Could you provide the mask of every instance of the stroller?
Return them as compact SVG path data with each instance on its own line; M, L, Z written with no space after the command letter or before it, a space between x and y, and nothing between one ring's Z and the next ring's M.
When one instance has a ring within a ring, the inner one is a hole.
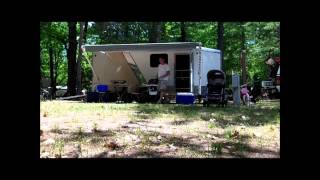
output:
M225 83L226 85L225 78L226 80L225 74L223 71L217 70L210 70L207 74L207 80L208 80L206 97L205 97L203 102L203 106L209 106L209 104L216 104L224 106L227 105L227 96L225 88Z

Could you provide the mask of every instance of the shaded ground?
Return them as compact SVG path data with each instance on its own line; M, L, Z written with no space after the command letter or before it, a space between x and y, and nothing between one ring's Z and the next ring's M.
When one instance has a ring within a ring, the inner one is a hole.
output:
M154 104L140 104L88 103L60 101L41 102L40 120L42 133L40 137L40 156L44 158L48 157L79 158L101 158L105 157L128 158L222 158L280 158L280 118L279 114L280 106L280 101L261 101L256 106L238 108L230 106L226 108L211 107L205 108L199 105L188 106L173 104L162 105Z

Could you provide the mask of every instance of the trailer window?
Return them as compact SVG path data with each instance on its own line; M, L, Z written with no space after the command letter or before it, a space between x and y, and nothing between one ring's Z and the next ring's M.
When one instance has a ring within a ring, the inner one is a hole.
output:
M162 57L164 58L166 63L168 64L168 54L151 54L150 57L150 67L158 67L159 63L159 58Z

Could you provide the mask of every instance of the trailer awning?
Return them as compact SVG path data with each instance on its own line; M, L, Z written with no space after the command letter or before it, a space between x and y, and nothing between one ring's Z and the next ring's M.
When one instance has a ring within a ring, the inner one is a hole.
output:
M93 52L102 51L123 51L138 50L142 51L167 50L187 49L193 49L201 45L201 43L193 42L175 42L173 43L147 43L127 44L115 44L95 45L84 45L83 48L87 51Z

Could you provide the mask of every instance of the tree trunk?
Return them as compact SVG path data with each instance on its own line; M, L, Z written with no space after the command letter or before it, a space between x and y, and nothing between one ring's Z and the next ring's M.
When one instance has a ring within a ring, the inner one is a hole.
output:
M77 46L76 33L77 35L76 26L76 22L70 22L68 23L69 31L69 45L67 53L68 61L68 72L67 95L70 96L76 95L76 54Z
M152 22L151 24L150 22L149 35L149 42L151 43L155 43L160 42L161 38L161 30L162 32L161 25L163 23L159 22Z
M241 54L240 58L241 57L242 73L243 84L247 83L246 70L246 55L245 40L245 30L243 24L240 24L241 30Z
M181 37L180 41L183 42L187 41L186 40L186 35L185 26L185 22L181 22L180 31L181 29Z
M56 87L54 73L54 64L53 60L54 62L53 58L54 54L52 45L50 45L49 50L49 57L50 73L50 80L51 84L50 82L51 90L51 96L54 100L55 99L55 95Z
M60 63L59 60L59 55L61 52L62 51L57 51L57 53L55 53L55 59L54 57L55 60L54 65L55 69L54 67L55 71L55 84L57 84L58 71L58 67Z
M83 43L84 45L87 41L87 33L88 25L88 21L85 22L84 33L83 37L84 41Z
M162 23L161 22L157 22L155 25L155 29L156 33L155 34L155 38L156 42L160 42L161 38L161 31L162 33L161 25Z
M82 47L83 35L83 30L84 22L80 22L80 29L79 46L78 56L77 65L77 94L80 95L82 90L81 79L81 70L82 72L81 68L82 52L81 45Z
M129 36L129 26L128 22L123 22L123 29L125 40L128 40Z
M154 31L155 33L154 28L154 23L152 22L150 23L149 24L149 42L151 43L155 42L154 37Z
M223 22L218 22L218 27L217 32L218 36L217 43L217 50L218 48L221 52L221 69L224 70L224 27Z
M40 60L39 58L40 62L39 65L40 63L40 91L42 87L42 63L41 52L42 50L40 45L40 54L39 52L40 56Z

